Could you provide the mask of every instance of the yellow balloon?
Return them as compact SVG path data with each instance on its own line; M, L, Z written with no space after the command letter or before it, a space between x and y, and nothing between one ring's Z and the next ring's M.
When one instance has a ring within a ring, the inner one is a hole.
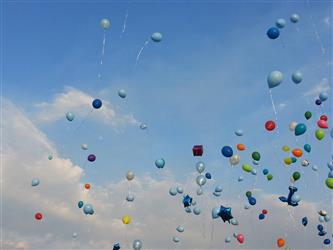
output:
M292 164L292 158L291 157L288 157L284 158L284 162L287 166L288 165Z
M127 215L126 215L122 217L122 220L123 224L130 224L131 220L131 217Z
M285 146L282 147L282 150L285 152L289 152L290 148L289 147L285 145Z

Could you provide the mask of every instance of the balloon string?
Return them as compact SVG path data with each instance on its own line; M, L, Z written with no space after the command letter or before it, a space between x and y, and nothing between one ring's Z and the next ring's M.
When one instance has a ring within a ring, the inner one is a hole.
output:
M78 126L74 129L74 132L76 132L86 121L91 114L92 114L93 110L92 108L85 116Z
M127 21L128 15L128 10L127 8L124 20L122 32L120 36L121 39L124 33L125 33Z
M102 45L102 49L100 63L100 67L98 75L98 78L101 78L101 73L103 62L103 60L105 52L106 36L106 32L104 29L103 38Z
M278 121L277 112L274 102L272 92L270 88L269 91L269 92L272 105L275 117L276 125L277 134L279 135Z
M136 69L137 65L137 64L144 49L148 44L149 42L149 40L146 40L144 43L144 44L141 48L136 58L136 61L134 69Z

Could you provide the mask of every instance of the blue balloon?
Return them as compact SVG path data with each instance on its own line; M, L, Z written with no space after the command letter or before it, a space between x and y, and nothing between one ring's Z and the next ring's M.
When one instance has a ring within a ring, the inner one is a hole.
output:
M118 93L119 97L124 98L126 98L127 94L125 90L124 89L120 89L119 91L118 89Z
M230 220L230 223L233 225L239 225L239 222L234 218Z
M259 216L259 220L263 220L265 217L265 215L264 214L260 214Z
M275 27L272 27L268 29L266 33L269 38L271 39L275 39L279 37L280 33L279 29Z
M303 79L302 73L299 71L297 71L293 73L292 76L292 80L295 84L299 84Z
M82 208L84 204L83 201L79 201L78 203L78 207L81 208Z
M325 231L319 231L318 235L320 236L324 236L328 233Z
M333 137L333 127L330 132L330 135L332 139Z
M111 250L120 250L121 248L119 243L115 243L113 246L113 249Z
M302 123L300 123L296 125L295 130L295 135L297 136L301 135L305 133L307 129L306 125Z
M323 231L324 229L323 225L319 224L317 226L318 231Z
M304 150L309 153L311 152L311 145L307 144L304 145Z
M85 206L84 204L83 211L87 216L88 214L93 215L94 214L94 210L92 205L90 204L86 204Z
M193 210L193 212L195 215L199 215L201 213L201 209L197 207L196 206Z
M126 197L126 201L131 202L135 201L133 200L135 199L133 194L128 194Z
M175 196L178 192L177 193L177 188L173 187L172 186L169 190L169 194L173 196Z
M319 168L315 165L313 165L312 168L313 171L317 171L318 169Z
M268 169L264 169L263 172L264 175L266 175L270 172L269 171Z
M221 151L222 155L229 158L230 157L233 155L233 151L231 147L229 146L224 146Z
M239 182L243 181L244 177L243 176L239 176L238 178L238 182Z
M173 239L174 242L176 243L180 242L180 238L176 236L174 236Z
M163 168L165 164L165 160L162 158L160 159L159 159L155 161L155 165L156 167L161 169L162 168Z
M235 133L237 136L241 136L245 133L240 129L239 129L235 131Z
M292 195L291 199L292 203L298 203L301 199L300 195L295 194L293 195Z
M212 178L210 173L208 171L205 175L205 176L207 179L211 179Z
M31 186L38 186L40 182L39 179L34 179L36 178L32 179L31 184Z
M291 22L296 23L299 21L299 15L297 14L293 14L292 16L291 14L290 20Z
M274 71L270 73L267 78L267 81L269 88L273 88L278 86L279 85L280 85L283 80L283 74L279 71Z
M223 189L222 186L219 185L215 187L215 192L219 192L217 193L222 192Z
M248 200L250 205L254 206L256 203L256 199L253 197L249 197Z
M319 95L320 102L321 101L323 102L327 100L329 96L328 93L324 92L321 92Z
M67 112L66 115L66 119L69 121L73 121L75 117L75 115L71 112Z
M333 170L333 161L329 161L327 164L327 167L331 170Z
M261 164L257 161L254 160L252 161L254 165L258 165Z
M180 226L179 225L176 229L177 231L181 233L184 232L184 227Z
M231 236L230 238L229 236L225 238L225 243L230 243L231 241Z
M328 238L323 241L323 242L325 245L329 245L331 243L330 238L329 240Z
M219 218L219 216L220 208L218 207L214 207L212 210L212 218L214 219Z
M180 194L182 194L184 192L182 187L178 186L177 188L177 192Z
M307 226L308 222L308 221L307 217L303 217L302 220L302 224L303 226Z
M253 168L252 170L251 168L251 174L253 175L257 175L257 170Z
M102 107L102 101L99 99L94 99L92 103L93 108L98 109Z
M323 216L319 216L319 218L318 218L320 222L324 222L325 220Z
M285 27L286 23L285 19L281 18L279 18L278 20L277 18L276 25L277 27L281 29Z
M319 99L318 98L315 102L316 105L321 105L322 103L323 102Z
M158 32L156 32L152 34L151 38L154 42L158 42L162 41L162 34Z
M298 159L294 157L290 158L292 159L292 163L295 163L297 160Z

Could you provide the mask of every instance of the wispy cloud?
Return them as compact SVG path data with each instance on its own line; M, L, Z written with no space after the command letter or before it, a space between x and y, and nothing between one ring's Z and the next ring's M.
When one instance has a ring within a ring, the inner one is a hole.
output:
M327 78L323 78L320 82L316 84L313 88L303 94L306 97L313 96L317 96L322 92L327 92L331 89L330 88L329 82Z

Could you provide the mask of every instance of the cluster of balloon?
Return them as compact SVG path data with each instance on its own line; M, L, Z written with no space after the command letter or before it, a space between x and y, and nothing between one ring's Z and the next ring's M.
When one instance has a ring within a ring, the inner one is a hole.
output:
M178 194L182 194L184 191L182 187L178 186L179 187L171 187L169 190L169 194L172 196L174 196Z
M31 186L36 187L34 186L38 186L40 183L39 179L34 178L33 180L32 178L31 185Z
M265 209L263 209L259 215L259 220L261 220L265 219L265 215L269 212Z
M162 158L158 159L155 161L155 166L159 169L160 169L164 168L165 164L165 160Z
M71 122L72 121L73 121L75 117L74 113L70 112L68 112L64 115L66 115L66 119Z
M127 94L125 90L124 89L120 89L119 91L118 89L118 96L123 99L126 98Z
M90 204L86 204L83 206L83 210L84 214L88 215L92 215L94 214L94 210L92 205Z
M245 194L248 199L249 204L253 206L256 204L256 200L255 197L252 196L252 192L251 191L247 191L246 194Z
M269 170L265 168L264 170L263 168L263 173L266 177L268 181L271 181L273 178L273 176L270 172L269 174Z
M126 215L122 217L122 220L123 224L128 225L126 224L130 224L132 220L130 216L128 215Z
M333 160L331 160L331 161L327 163L327 165L330 171L329 170L328 176L325 181L326 185L329 189L333 189Z
M327 100L329 96L328 93L324 92L321 92L318 97L318 99L316 99L315 103L316 105L320 105Z
M126 201L129 202L133 202L135 198L133 194L130 193L130 185L128 189L128 194L126 196ZM135 176L134 172L130 171L129 170L126 174L126 177L127 181L131 181L133 180Z
M278 238L277 241L277 245L280 249L281 248L285 246L285 240L282 238Z
M330 221L330 217L326 211L325 210L321 210L318 212L319 216L319 221L322 222L328 222Z
M35 219L38 220L42 220L43 217L42 213L39 212L35 214Z
M231 207L225 207L222 205L219 207L214 207L212 210L212 218L215 219L219 218L220 216L223 221L224 222L228 221L230 224L230 220L234 218L233 217L231 211L232 210Z
M301 197L298 195L294 193L296 193L298 189L297 188L293 186L289 186L289 193L288 197L281 196L280 195L279 200L286 203L291 206L295 207L298 206L299 201L300 203Z
M132 246L134 250L140 250L143 246L143 244L141 240L137 239L135 241L134 239Z

